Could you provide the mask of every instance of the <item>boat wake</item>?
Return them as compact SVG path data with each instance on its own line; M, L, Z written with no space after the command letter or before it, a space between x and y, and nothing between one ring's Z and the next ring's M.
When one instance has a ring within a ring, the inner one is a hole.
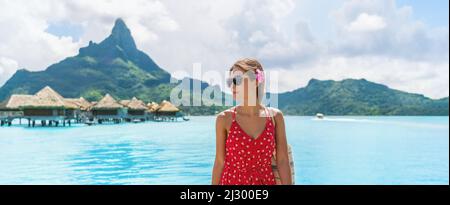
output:
M395 125L406 126L417 127L428 128L449 129L448 125L435 124L429 123L414 122L404 121L397 121L383 120L365 119L345 118L324 118L322 119L314 118L311 120L316 121L339 122L341 122L346 123L344 122L353 123L363 123L384 124Z

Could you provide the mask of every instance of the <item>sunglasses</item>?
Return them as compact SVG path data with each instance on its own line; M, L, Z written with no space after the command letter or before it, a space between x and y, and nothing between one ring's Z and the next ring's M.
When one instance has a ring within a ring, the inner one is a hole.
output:
M241 75L237 75L232 78L228 78L227 80L227 83L228 87L237 86L241 85L243 81L243 77Z
M229 88L230 87L234 85L234 86L238 86L242 84L244 78L243 75L237 75L232 78L228 78L227 80L227 84ZM256 80L256 77L254 73L252 72L250 72L245 74L249 79L253 81L254 80Z

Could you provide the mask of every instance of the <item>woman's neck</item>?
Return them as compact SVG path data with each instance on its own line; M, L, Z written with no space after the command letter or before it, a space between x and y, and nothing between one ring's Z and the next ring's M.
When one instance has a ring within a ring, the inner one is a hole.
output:
M252 105L252 106L244 104L241 105L237 107L239 107L239 113L244 115L255 116L260 114L260 110L262 107L262 105L260 104Z

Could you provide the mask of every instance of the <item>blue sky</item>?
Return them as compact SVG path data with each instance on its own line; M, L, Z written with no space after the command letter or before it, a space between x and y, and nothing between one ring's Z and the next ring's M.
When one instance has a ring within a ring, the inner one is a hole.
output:
M50 22L48 28L44 31L46 32L54 35L60 37L67 36L71 36L73 39L73 41L78 41L83 34L83 28L82 26L78 24L74 24L70 22L64 21L66 22Z
M397 0L397 4L404 6L411 6L414 11L413 17L417 19L426 22L430 26L447 26L448 28L449 22L449 0Z
M341 80L347 78L363 78L405 91L424 94L434 98L449 96L449 25L449 1L443 0L256 0L143 0L89 0L67 1L43 0L20 0L12 1L0 0L0 86L19 69L24 68L34 71L43 70L54 63L77 54L79 48L87 45L89 41L99 42L108 36L116 18L123 18L132 32L139 48L150 55L160 66L178 77L192 76L192 64L201 62L203 70L225 71L236 59L244 57L256 57L263 63L267 71L275 71L281 75L278 91L282 92L305 86L311 78Z

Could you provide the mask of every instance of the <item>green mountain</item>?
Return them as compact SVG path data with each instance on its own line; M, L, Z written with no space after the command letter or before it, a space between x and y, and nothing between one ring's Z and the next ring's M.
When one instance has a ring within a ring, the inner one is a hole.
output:
M135 96L145 101L160 101L169 99L171 90L178 85L170 83L171 75L161 68L146 54L137 48L130 31L122 20L117 19L110 36L98 44L90 41L88 46L80 49L78 55L70 57L50 66L45 71L31 72L24 69L17 71L0 89L0 102L13 94L33 94L47 85L52 87L65 97L75 98L81 96L89 100L99 100L104 94L109 93L118 99L129 99ZM279 94L279 107L284 113L294 115L313 115L319 112L329 115L448 115L449 99L433 100L422 95L408 93L391 89L383 85L362 80L322 81L312 79L306 87L289 92ZM210 115L225 109L225 106L181 106L182 110L193 115ZM202 90L206 89L209 85L200 80ZM187 79L191 84L199 80ZM191 94L190 101L194 99Z
M387 86L371 82L364 79L359 80L351 79L340 81L333 81L331 80L323 81L311 79L306 87L295 90L291 92L283 93L279 95L279 106L286 114L305 115L314 115L317 113L323 113L327 115L444 115L448 116L449 112L449 102L448 97L440 100L434 100L418 94L413 94L388 88Z
M64 59L64 60L48 67L45 71L31 72L24 69L17 71L6 83L0 90L0 100L5 98L12 94L27 94L34 93L47 85L52 87L66 97L76 97L83 96L90 100L97 100L106 93L110 93L119 98L130 98L134 96L147 100L158 101L165 99L169 96L170 91L175 85L169 84L171 75L161 68L147 55L143 52L137 49L136 45L130 31L122 20L118 19L115 23L114 27L110 36L98 44L90 42L88 46L80 49L78 55Z

